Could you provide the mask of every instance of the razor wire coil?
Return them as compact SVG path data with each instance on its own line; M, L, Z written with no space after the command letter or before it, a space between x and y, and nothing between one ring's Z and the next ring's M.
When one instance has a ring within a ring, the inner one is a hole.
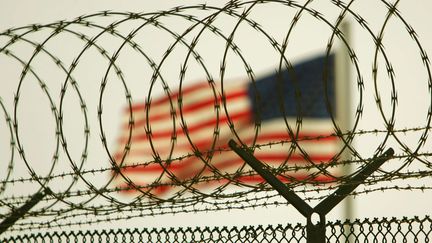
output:
M324 174L330 174L327 169L348 164L358 168L392 144L399 149L393 159L398 161L397 168L383 169L365 182L365 188L351 195L360 195L376 191L399 190L430 190L431 186L406 184L402 186L379 185L379 182L419 179L430 179L432 167L428 148L432 113L432 79L428 55L415 31L398 10L399 0L392 3L381 1L387 10L386 16L376 35L366 19L350 7L356 2L329 1L339 11L332 19L312 7L314 1L306 1L303 5L294 1L263 0L259 1L231 1L222 7L203 5L177 7L170 10L147 13L132 13L109 11L79 17L74 20L12 28L0 33L0 58L13 62L21 68L12 96L0 98L4 122L1 128L9 137L10 154L5 172L0 181L1 216L5 217L18 206L31 198L32 193L14 194L9 192L13 187L30 185L40 191L50 188L53 192L42 200L43 205L25 215L23 222L16 223L12 230L19 230L77 225L169 213L209 211L252 208L260 206L284 205L264 182L253 185L244 183L236 178L257 175L243 164L233 173L224 173L211 163L213 154L229 150L215 145L223 125L218 118L225 115L232 136L242 140L230 115L225 87L230 58L237 58L248 79L253 84L258 75L244 49L234 41L243 24L252 29L255 36L262 36L276 54L277 70L292 69L292 61L288 51L294 30L304 16L309 16L332 30L324 50L327 59L332 54L336 40L346 49L355 74L358 98L353 115L353 126L347 131L341 130L327 96L325 102L334 128L333 134L299 138L298 133L302 128L303 117L299 114L292 123L284 117L290 139L257 143L261 125L259 121L254 124L254 140L246 146L253 151L282 144L290 144L289 156L298 150L309 164L300 166L287 163L271 168L274 173L285 177L296 192L305 194L308 200L319 200L337 186L332 184L321 187L308 188L310 181L285 175L291 172L312 171L309 179ZM397 19L418 50L424 73L425 86L428 91L428 108L423 113L424 123L409 127L398 127L397 107L402 102L396 80L397 71L393 67L390 55L386 50L384 34L391 19ZM26 92L26 79L35 78L50 113L52 147L50 152L52 160L47 168L47 173L41 174L27 151L25 136L21 131L29 121L19 119L27 101L21 94ZM182 90L187 86L188 66L198 65L215 100L213 107L217 120L210 139L212 146L202 151L190 135L188 121L184 116ZM361 59L340 28L342 21L348 16L367 33L375 45L371 71L373 100L385 128L364 129L359 126L367 109L374 109L367 105L365 79L360 67ZM173 131L169 141L169 150L174 151L177 145L176 129L181 129L191 147L190 153L162 158L152 138L155 125L149 122L152 102L158 88L168 100ZM126 104L128 112L128 135L123 150L123 160L115 161L106 124L110 86L115 77L123 94L119 103ZM135 100L144 100L148 105L145 115L147 119L143 127L151 147L153 159L125 165L124 160L132 145L132 132L135 122L132 106ZM279 41L269 33L253 17L254 10L270 4L294 10L289 27ZM316 165L299 143L303 141L324 139L334 136L344 145L331 161L324 165ZM136 97L123 60L123 50L129 50L145 60L136 67L144 66L151 73L148 77L146 95ZM104 62L97 90L97 102L89 102L86 98L87 92L81 79L85 74L78 71L89 56L97 54ZM224 42L219 69L215 73L197 47L206 40L208 33ZM147 29L165 33L174 41L162 49L161 55L152 56L137 37ZM137 185L122 169L158 164L163 170L158 178L145 186ZM204 169L187 179L180 178L165 165L180 161L196 157L211 174L205 174ZM169 59L178 48L185 48L174 88L165 68ZM356 138L378 136L379 142L372 154L364 154L352 145ZM59 46L49 45L61 38L69 38L79 42L71 57L59 57ZM91 142L97 136L107 162L98 167L90 166L92 157ZM37 62L41 56L47 56L46 62L56 67L61 76L55 83L44 79L43 67ZM84 138L82 147L76 146L68 131L69 122L81 121L80 132ZM172 195L163 198L152 190L162 186L173 186L181 188ZM379 72L385 72L389 78L390 98L380 88ZM217 21L223 18L233 19L232 32L219 28ZM209 192L196 186L210 181L226 181ZM75 99L81 117L68 117L71 97ZM168 23L178 18L189 23L183 30L173 29ZM132 189L140 193L126 201L117 194ZM335 184L347 183L354 172L347 175L333 176ZM415 145L405 143L402 138L414 133L417 137ZM27 176L14 176L16 166L27 169ZM116 177L122 177L128 187L111 185ZM66 178L69 184L53 190L53 184ZM107 175L108 179L101 185L91 177ZM70 166L68 171L56 171L64 160ZM243 189L235 193L226 188L233 185ZM336 159L347 150L350 155L347 159ZM104 38L117 41L114 48ZM303 110L298 94L296 107ZM173 95L177 85L180 91L176 99ZM123 216L115 215L119 210L125 212ZM27 49L25 54L20 50L24 45ZM161 180L164 176L171 179L167 182ZM98 216L94 220L87 216ZM411 169L415 165L421 169Z

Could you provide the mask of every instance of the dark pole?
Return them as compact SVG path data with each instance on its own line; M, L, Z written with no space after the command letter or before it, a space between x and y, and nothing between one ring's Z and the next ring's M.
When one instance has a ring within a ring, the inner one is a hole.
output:
M330 211L341 201L349 194L357 188L361 184L386 161L392 157L395 151L390 147L384 154L380 156L375 158L369 163L364 166L357 174L350 178L349 182L342 185L333 193L326 198L317 205L314 209L319 213L326 214Z
M245 161L261 176L281 195L300 212L303 216L308 217L313 213L313 209L296 194L282 182L275 177L271 172L267 170L263 164L250 153L238 147L234 140L229 140L229 146Z
M43 194L43 192L39 192L33 195L30 200L25 203L24 205L19 208L14 210L11 212L10 216L3 220L0 224L0 235L4 232L18 220L24 216L28 211L40 201L42 200L44 196L50 192L51 191L47 188Z
M240 148L234 140L230 140L228 144L237 154L261 176L282 196L300 212L304 216L307 218L307 243L323 243L326 241L325 234L325 223L326 225L325 215L354 190L359 185L363 183L365 179L378 169L383 163L392 157L394 153L393 149L389 149L382 155L373 159L372 161L365 166L355 175L351 178L349 182L342 185L332 194L319 203L315 208L311 207L288 187L269 171L264 164L257 159L249 152ZM319 217L313 220L313 216Z

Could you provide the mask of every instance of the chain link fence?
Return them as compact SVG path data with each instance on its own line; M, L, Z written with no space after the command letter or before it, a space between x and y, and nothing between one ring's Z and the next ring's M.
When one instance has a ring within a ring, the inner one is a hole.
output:
M71 231L55 232L21 235L3 239L4 242L306 242L306 226L299 224L295 225L287 224L286 225L250 226L238 227L190 228L128 229L93 231ZM368 219L340 222L342 221L330 222L327 225L327 232L326 237L327 242L429 242L432 238L432 219L428 216L421 218L417 217L397 219L397 218Z
M9 234L2 241L31 242L280 242L306 242L306 225L205 228L131 229L96 231L75 231L71 228L109 223L112 229L118 222L158 215L237 210L271 206L291 206L228 148L228 140L233 138L260 156L278 178L306 201L320 201L342 185L350 184L353 176L385 149L392 147L396 151L391 160L362 183L362 187L348 195L361 197L370 193L387 195L388 191L425 194L432 192L432 138L432 70L427 52L428 42L420 38L416 28L404 17L402 1L376 1L363 9L360 1L327 1L325 9L315 1L264 0L240 1L233 0L220 7L203 4L180 6L167 10L140 13L105 11L47 24L36 24L0 30L0 61L2 84L0 93L0 177L0 231ZM378 219L327 223L326 240L334 242L428 242L431 237L431 218ZM353 124L344 128L332 106L335 102L331 93L332 60L337 54L344 56L346 64L352 71L352 109L346 111ZM319 72L311 71L296 63L308 52L320 57ZM300 86L302 69L320 75L311 93ZM271 119L265 121L265 102L273 99L270 107L278 111L280 125L274 134ZM366 45L352 45L342 24L349 20ZM267 90L259 89L265 67L273 72L274 85ZM324 114L323 123L314 123L316 117L306 115L316 104L326 105L316 109ZM400 44L390 35L398 32L410 57L394 58L401 53ZM239 97L258 105L237 111ZM284 93L276 84L294 84L292 93ZM383 19L370 18L369 9L377 7ZM243 87L228 84L239 77L244 77ZM203 97L188 96L198 86ZM289 83L284 81L284 71L294 77ZM274 11L270 19L265 16L271 6ZM197 126L196 117L208 118ZM285 110L287 103L294 107ZM308 101L301 97L314 97Z

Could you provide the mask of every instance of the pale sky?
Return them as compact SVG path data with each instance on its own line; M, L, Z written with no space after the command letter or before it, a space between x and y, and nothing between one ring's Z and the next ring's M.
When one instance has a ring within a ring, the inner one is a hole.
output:
M428 88L428 70L422 62L418 45L409 35L403 21L393 17L384 30L383 45L395 72L395 89L399 97L395 116L397 129L423 127L427 122L427 113L431 106L431 92ZM208 5L223 6L223 0L198 1L174 1L170 0L154 1L131 0L127 1L105 0L88 0L60 1L53 0L33 1L18 0L14 1L3 1L0 8L0 33L10 28L37 23L45 24L61 20L70 20L82 15L108 10L123 12L149 12L168 9L180 5L191 5L204 3ZM253 210L237 210L206 213L191 213L151 217L115 224L110 227L159 227L270 224L306 222L293 207L270 207ZM55 123L45 96L35 83L22 87L22 107L19 112L22 136L21 141L26 147L27 156L35 161L50 161L55 147L55 142L52 135L55 129ZM375 192L355 197L355 217L360 218L418 216L431 215L432 191L419 192L388 190L383 192ZM372 68L375 45L368 32L355 21L353 17L348 15L352 28L351 45L358 57L359 69L365 83L362 100L364 109L358 128L363 130L385 129L384 121L375 104ZM99 143L99 130L96 114L101 76L106 67L102 60L84 55L77 76L81 75L80 87L84 87L83 96L89 106L89 120L92 131L90 146L94 151L91 155L94 160L104 160L96 155L104 150ZM331 33L328 26L310 16L304 15L289 41L288 56L294 62L323 52ZM274 70L278 61L262 35L247 28L242 28L236 40L257 75ZM416 31L421 47L428 53L432 53L432 34L430 30L432 2L423 0L402 0L398 8L405 21ZM277 4L268 4L256 8L253 16L272 37L281 42L296 11L283 9ZM120 122L119 113L124 104L123 91L118 91L116 86L110 86L104 99L105 115L105 127L109 145L113 146ZM10 114L13 114L13 100L22 67L15 62L4 62L5 56L0 53L0 95ZM379 35L387 10L380 0L362 0L353 2L352 10L364 18L375 35ZM69 143L78 145L71 149L74 157L80 155L83 148L83 133L74 134L74 128L82 128L82 117L75 94L71 93L64 106L70 110L65 116L70 122L65 123ZM159 29L147 29L141 33L140 38L146 39L148 46L143 47L158 61L173 39L163 39L168 35ZM149 75L144 77L140 66L135 63L124 68L134 100L143 100L142 90L148 90L148 83L138 81L148 79ZM390 103L392 90L391 83L387 75L383 56L379 55L378 89L382 98L386 117L392 113ZM52 47L55 53L73 59L82 48L81 42L75 42L66 35L53 40ZM366 158L373 156L376 149L383 140L383 136L369 134L355 140L355 149ZM202 52L212 72L217 76L220 63L221 50L218 42L208 37L209 48ZM329 1L314 1L310 6L323 14L331 23L335 22L339 12ZM178 71L183 57L168 60L164 70L169 80L174 80L180 75ZM355 111L360 101L360 94L357 88L357 75L351 66L352 111ZM379 184L376 187L399 185L431 185L431 177L420 180L401 180ZM35 68L46 76L54 79L59 71L43 64L44 59L35 60ZM420 132L399 135L401 140L414 151L418 143ZM227 75L234 78L247 77L236 56ZM28 177L26 167L22 164L13 169L14 178ZM326 216L328 220L345 219L340 206ZM18 46L13 50L25 59L30 57L32 49ZM197 80L203 78L203 72L193 72L193 65L187 72L187 80ZM183 27L182 23L167 18L166 23L169 28L180 31ZM48 84L54 98L58 99L60 86L54 80ZM221 17L218 25L232 28L234 21ZM1 140L0 154L9 153L8 140ZM393 146L397 154L403 150L394 139L387 144ZM139 60L132 54L121 59L125 63ZM430 152L431 137L419 152ZM401 165L388 163L383 169L389 171ZM103 44L117 46L117 42L102 38ZM4 122L0 124L0 134L9 132ZM103 177L94 179L96 185L104 185ZM39 41L48 35L33 35L33 40ZM0 36L0 46L4 45L8 39ZM420 163L411 170L425 169ZM94 168L103 167L103 162L97 162ZM102 23L110 19L94 18ZM161 92L161 87L157 86L155 92ZM171 81L172 88L179 84ZM6 160L8 156L2 155L1 159ZM30 188L19 188L24 191ZM368 190L361 187L360 191ZM47 170L42 166L41 171Z

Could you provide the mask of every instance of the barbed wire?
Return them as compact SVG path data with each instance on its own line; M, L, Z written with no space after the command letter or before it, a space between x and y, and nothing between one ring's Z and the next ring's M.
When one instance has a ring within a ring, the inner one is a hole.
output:
M416 183L421 179L431 179L432 169L429 133L431 129L432 79L428 55L413 27L402 16L398 8L399 2L376 1L386 8L386 14L381 26L374 28L353 6L354 1L328 1L334 10L333 14L314 8L314 1L299 2L276 0L229 1L222 7L205 5L181 6L168 10L145 13L107 11L78 17L73 20L11 28L0 33L0 60L7 67L1 75L9 79L0 98L4 122L1 126L4 152L9 146L9 154L0 158L7 162L0 179L0 215L4 219L39 192L48 193L40 203L12 227L11 231L92 224L160 214L225 210L287 205L244 161L229 167L218 160L233 153L227 145L227 139L233 138L256 154L283 150L283 158L265 160L273 173L296 192L305 195L305 200L319 201L341 184L349 184L351 177L388 147L394 147L396 152L391 164L382 168L365 182L363 188L352 193L353 196L392 190L414 191L430 191L432 187ZM240 91L251 95L251 103L262 105L268 97L261 93L257 61L250 57L254 51L241 40L242 35L259 40L263 50L272 51L272 64L278 76L286 70L292 78L294 115L288 114L280 81L271 92L278 102L281 124L277 138L263 138L267 131L264 110L256 108L248 123L249 130L243 128L244 121L237 117L233 92L237 92L238 84L232 86L231 77L243 73L249 89ZM328 129L323 132L303 134L317 125L305 115L312 108L305 105L298 70L289 49L294 48L295 30L309 17L327 29L327 35L320 38L324 41L322 70L319 74L322 91L314 99L323 104ZM392 20L398 22L399 30L408 36L418 52L424 75L414 86L427 87L426 102L420 113L423 117L404 117L397 108L405 105L404 88L400 86L384 35ZM349 128L341 123L336 107L341 101L332 101L331 80L333 54L345 50L345 57L355 74L357 93L349 98L357 102L349 115L353 121ZM190 115L191 105L188 94L197 86L204 95L196 97L196 103L210 99L204 109L211 111L212 122L203 142L195 135L196 121ZM371 41L372 59L367 61L349 42L349 37L340 26L348 19L367 34ZM273 34L258 13L270 5L279 7L290 22L283 30ZM325 158L316 159L308 143L335 144ZM188 83L194 72L202 75L200 84ZM365 119L377 119L384 125L364 126ZM145 155L131 160L138 148L144 148ZM362 141L373 141L366 150L355 144ZM370 61L373 67L367 73L361 65ZM36 138L30 136L39 130L49 134ZM161 123L165 140L160 143ZM393 186L384 183L389 181L401 183ZM146 43L155 35L154 43ZM343 169L348 166L352 169L348 173ZM164 120L155 119L159 114ZM115 140L114 132L120 139Z
M269 147L280 144L290 143L294 140L291 139L287 139L274 142L270 142L263 144L257 144L250 148L255 149L259 149ZM314 141L331 137L336 137L336 134L330 134L332 135L313 137L304 137L295 139L296 142L303 141ZM29 177L27 178L19 178L7 180L2 181L3 184L9 184L30 182L34 180L33 178ZM103 168L88 170L84 170L80 171L80 174L84 174L108 172L112 171L112 168L108 167L101 167ZM147 161L142 163L138 163L126 165L124 165L118 168L121 169L134 168L140 166L146 166L157 162L153 160L154 161ZM409 128L394 130L393 133L400 133L415 132L432 128L421 127L416 128ZM40 180L44 178L51 180L57 178L67 177L72 176L76 173L73 172L66 173L62 173L41 178L40 176ZM334 166L343 165L354 163L359 163L364 162L361 160L349 159L347 160L340 160L335 162ZM354 133L354 134L359 135L372 134L387 133L387 131L374 129L375 130L367 131L361 130ZM420 153L422 154L408 155L404 154L400 155L394 155L393 158L406 158L412 156L416 159L420 156L430 156L430 153ZM173 159L170 161L180 161L184 159L195 156L195 154L189 153ZM221 148L210 151L202 151L203 154L214 152L230 151L230 148ZM299 168L304 169L309 169L314 168L310 165L304 165ZM292 170L299 170L297 165L292 166ZM291 170L289 165L287 165L286 170ZM347 136L352 133L346 133L342 136Z
M116 242L120 240L125 241L167 241L190 242L216 242L239 241L254 241L258 242L275 241L290 241L303 242L307 240L305 227L300 224L273 225L266 226L262 225L254 226L232 227L217 227L213 228L203 227L165 228L159 229L155 228L151 229L146 228L142 229L128 229L88 231L49 232L15 236L7 239L8 241L21 242L33 240L48 241L60 241L64 240L85 241L99 241ZM366 219L351 221L339 221L327 223L327 227L331 229L330 233L326 240L333 242L348 241L350 237L364 241L373 240L412 241L427 240L430 234L430 228L431 220L429 216L423 218L417 217L409 219L405 217L401 218Z

